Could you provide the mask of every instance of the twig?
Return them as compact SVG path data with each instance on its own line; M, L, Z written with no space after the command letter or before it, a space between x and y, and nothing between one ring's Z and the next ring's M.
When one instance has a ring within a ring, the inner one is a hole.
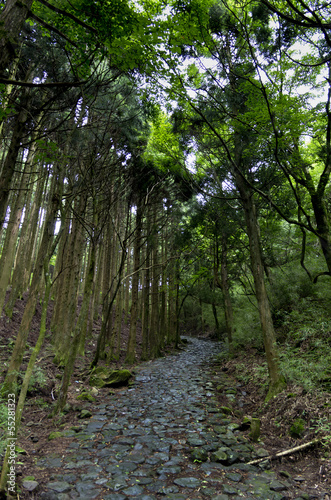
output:
M267 460L273 460L277 458L291 454L309 447L322 441L323 439L330 438L330 436L325 436L321 438L317 438L309 442L290 449L280 452L279 452L274 455L272 455L254 460L247 463L247 465L254 465Z

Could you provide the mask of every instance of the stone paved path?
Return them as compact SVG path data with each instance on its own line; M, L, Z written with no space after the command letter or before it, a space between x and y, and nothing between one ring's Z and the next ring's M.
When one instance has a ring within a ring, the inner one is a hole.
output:
M212 356L219 352L220 344L191 338L187 349L181 353L140 365L134 386L127 390L111 395L104 402L94 405L93 415L84 429L77 433L68 448L65 457L55 457L42 459L36 464L40 467L62 467L62 472L52 477L47 484L47 490L34 497L46 500L94 499L115 500L151 500L162 499L185 500L201 499L222 500L251 499L280 500L288 498L304 499L317 498L306 495L299 487L294 490L291 480L285 478L278 480L274 472L244 464L255 456L253 448L227 416L220 412L213 397L213 384L209 382L207 372ZM190 453L200 461L193 461Z

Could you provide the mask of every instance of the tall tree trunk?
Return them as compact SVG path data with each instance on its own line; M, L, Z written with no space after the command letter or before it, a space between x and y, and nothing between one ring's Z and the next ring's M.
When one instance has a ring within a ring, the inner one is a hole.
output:
M226 327L228 343L230 353L232 350L232 344L233 322L233 311L231 298L229 290L228 273L227 248L227 238L223 231L222 233L221 240L221 287L223 295L224 304L225 318Z
M6 233L6 238L0 262L0 316L2 311L5 299L7 288L10 281L13 265L15 260L17 239L25 202L28 182L30 178L30 170L33 153L31 149L30 149L23 174L21 178L21 181L14 205L11 209L11 212L8 227Z
M138 313L138 300L139 280L140 258L141 237L142 221L142 203L139 197L138 199L136 214L136 224L134 245L133 249L134 255L131 295L131 307L130 324L129 337L125 362L132 365L135 361L136 357L136 336Z
M149 236L147 235L145 247L145 262L144 264L145 270L143 274L142 306L142 349L141 360L144 361L149 359L149 347L150 343L149 332L150 301L150 249ZM146 225L148 229L149 223L149 207L147 207Z
M51 287L51 280L46 278L46 285L45 294L42 307L42 311L39 335L35 346L33 350L25 373L16 408L15 417L15 422L14 435L12 435L12 439L16 439L20 428L24 405L29 385L37 357L43 344L46 332L46 327L47 307L48 305ZM3 461L0 482L0 493L5 490L7 482L8 467L8 463L10 448L8 447ZM44 270L47 272L47 268Z
M102 247L99 241L98 243L96 253L96 260L97 264L96 267L96 271L93 282L92 289L91 305L88 326L87 333L87 337L90 338L92 337L93 327L93 321L98 318L99 301L100 289L99 284L101 272L100 270L101 266Z
M37 182L37 186L34 194L34 198L28 211L27 204L22 228L19 240L19 244L17 252L17 262L13 273L12 288L5 309L6 315L11 318L16 301L27 289L30 282L32 263L33 244L35 240L38 227L39 209L40 209L43 192L49 176L43 175Z
M6 73L6 71L16 56L16 52L20 34L33 3L33 0L26 0L22 1L18 0L7 0L5 6L0 15L1 36L0 37L0 74L2 75Z
M64 322L63 320L61 331L57 332L56 351L56 355L54 361L59 364L65 364L68 360L68 354L75 323L76 317L78 298L77 292L81 269L84 240L84 229L78 220L84 220L86 205L86 193L83 192L76 204L75 211L78 216L73 217L71 237L68 252L68 265L70 265L70 274L68 280L68 288L67 301L64 310Z
M8 199L13 176L15 172L17 159L21 145L21 141L25 131L28 112L26 108L28 104L27 102L26 105L18 114L15 119L15 123L13 129L11 141L3 166L0 179L0 229L5 221L7 210ZM0 46L1 47L1 41ZM1 54L1 48L0 49Z
M153 360L160 355L160 345L159 322L159 269L158 247L159 243L158 233L156 221L157 211L157 205L154 201L153 212L153 226L154 230L152 246L152 273L151 296L151 304L150 327L150 355Z
M249 243L251 264L255 287L255 292L257 300L265 350L270 380L269 389L266 399L266 402L283 390L286 385L285 379L281 372L275 333L272 318L271 311L266 289L264 277L264 269L261 250L259 234L259 229L253 195L250 189L246 184L240 172L236 171L235 174L236 184L240 194L244 210L247 232Z
M97 364L100 358L100 355L102 351L102 347L104 340L106 334L108 321L110 316L112 312L113 305L117 296L119 290L122 285L122 276L124 271L126 260L126 248L127 240L130 229L130 211L128 210L127 214L127 218L125 228L125 235L122 240L120 234L119 236L120 244L122 252L119 266L116 278L117 283L113 290L111 298L109 302L107 311L105 311L105 317L102 322L100 334L99 334L95 353L94 358L91 364L91 369L93 369Z
M91 253L91 257L89 263L89 267L86 278L84 288L83 301L78 319L73 333L73 337L68 348L68 356L63 375L60 389L57 403L52 413L53 416L60 412L64 407L66 402L68 389L74 368L75 362L80 345L82 345L82 338L84 338L84 326L87 320L91 295L95 264L95 246L92 244Z
M163 227L163 233L161 237L161 258L162 272L161 276L160 305L160 332L161 342L163 346L168 342L168 325L166 320L167 292L166 273L167 251L167 244L168 236L167 229Z
M47 212L43 237L39 250L28 298L19 329L6 376L1 393L3 396L8 394L17 392L17 377L22 361L31 324L32 319L34 315L38 296L38 290L43 268L48 265L51 257L51 252L55 250L52 246L54 238L54 233L57 213L61 202L61 190L63 181L62 177L54 174L52 181L51 192L49 193L50 203ZM56 187L58 191L54 191Z

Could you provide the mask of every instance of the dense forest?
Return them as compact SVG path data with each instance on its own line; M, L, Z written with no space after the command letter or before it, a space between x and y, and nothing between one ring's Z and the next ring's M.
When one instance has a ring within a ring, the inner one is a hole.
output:
M9 393L17 397L15 433L19 430L28 390L40 369L36 364L40 351L45 348L62 374L51 411L53 418L64 409L75 363L87 363L91 374L99 364L129 366L160 356L167 346L179 347L182 334L210 335L224 343L224 360L233 359L251 348L264 357L266 403L285 389L287 384L299 385L309 392L331 390L330 330L331 326L331 19L329 2L306 0L171 0L167 1L9 0L0 2L0 309L3 328L11 326L19 303L24 305L20 321L10 339L9 354L2 368L1 398L5 402ZM36 343L29 338L37 307L40 313Z

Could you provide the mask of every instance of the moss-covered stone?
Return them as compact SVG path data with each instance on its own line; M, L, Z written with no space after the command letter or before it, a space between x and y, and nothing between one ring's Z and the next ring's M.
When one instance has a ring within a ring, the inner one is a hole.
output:
M113 370L109 375L106 380L106 385L115 387L118 386L127 385L129 381L132 377L132 375L130 371L126 369L122 369L120 370Z
M105 368L100 367L100 369L97 368L91 376L89 382L90 386L99 388L106 387L116 387L128 385L129 381L132 377L132 375L130 371L126 369L112 370L108 370L107 372Z
M220 411L224 414L230 414L232 413L232 409L229 407L225 406L221 406L220 409Z
M78 418L82 419L89 418L92 416L92 413L88 410L83 409L80 414Z
M228 456L225 450L221 448L211 454L211 462L215 462L223 464L227 464L228 458Z
M55 439L60 438L58 437L62 437L62 432L58 431L54 431L49 434L48 439L49 441Z
M302 437L303 434L305 429L305 423L303 419L299 418L300 419L296 419L292 424L289 432L291 437L295 438L299 438Z
M92 374L89 380L89 385L96 388L103 388L106 384L104 380L100 377L98 375Z
M82 400L86 401L95 402L96 400L92 395L86 392L81 393L83 394L78 395L76 399L78 400Z
M240 426L240 430L244 431L250 428L252 418L251 417L246 415L246 416L243 417L242 422Z
M261 425L260 419L256 418L252 418L251 421L249 437L251 438L253 442L257 442L260 436L260 423Z
M17 445L15 447L15 452L22 455L27 455L27 451Z
M191 452L191 459L195 462L206 462L208 459L208 455L207 451L201 448L194 448Z

